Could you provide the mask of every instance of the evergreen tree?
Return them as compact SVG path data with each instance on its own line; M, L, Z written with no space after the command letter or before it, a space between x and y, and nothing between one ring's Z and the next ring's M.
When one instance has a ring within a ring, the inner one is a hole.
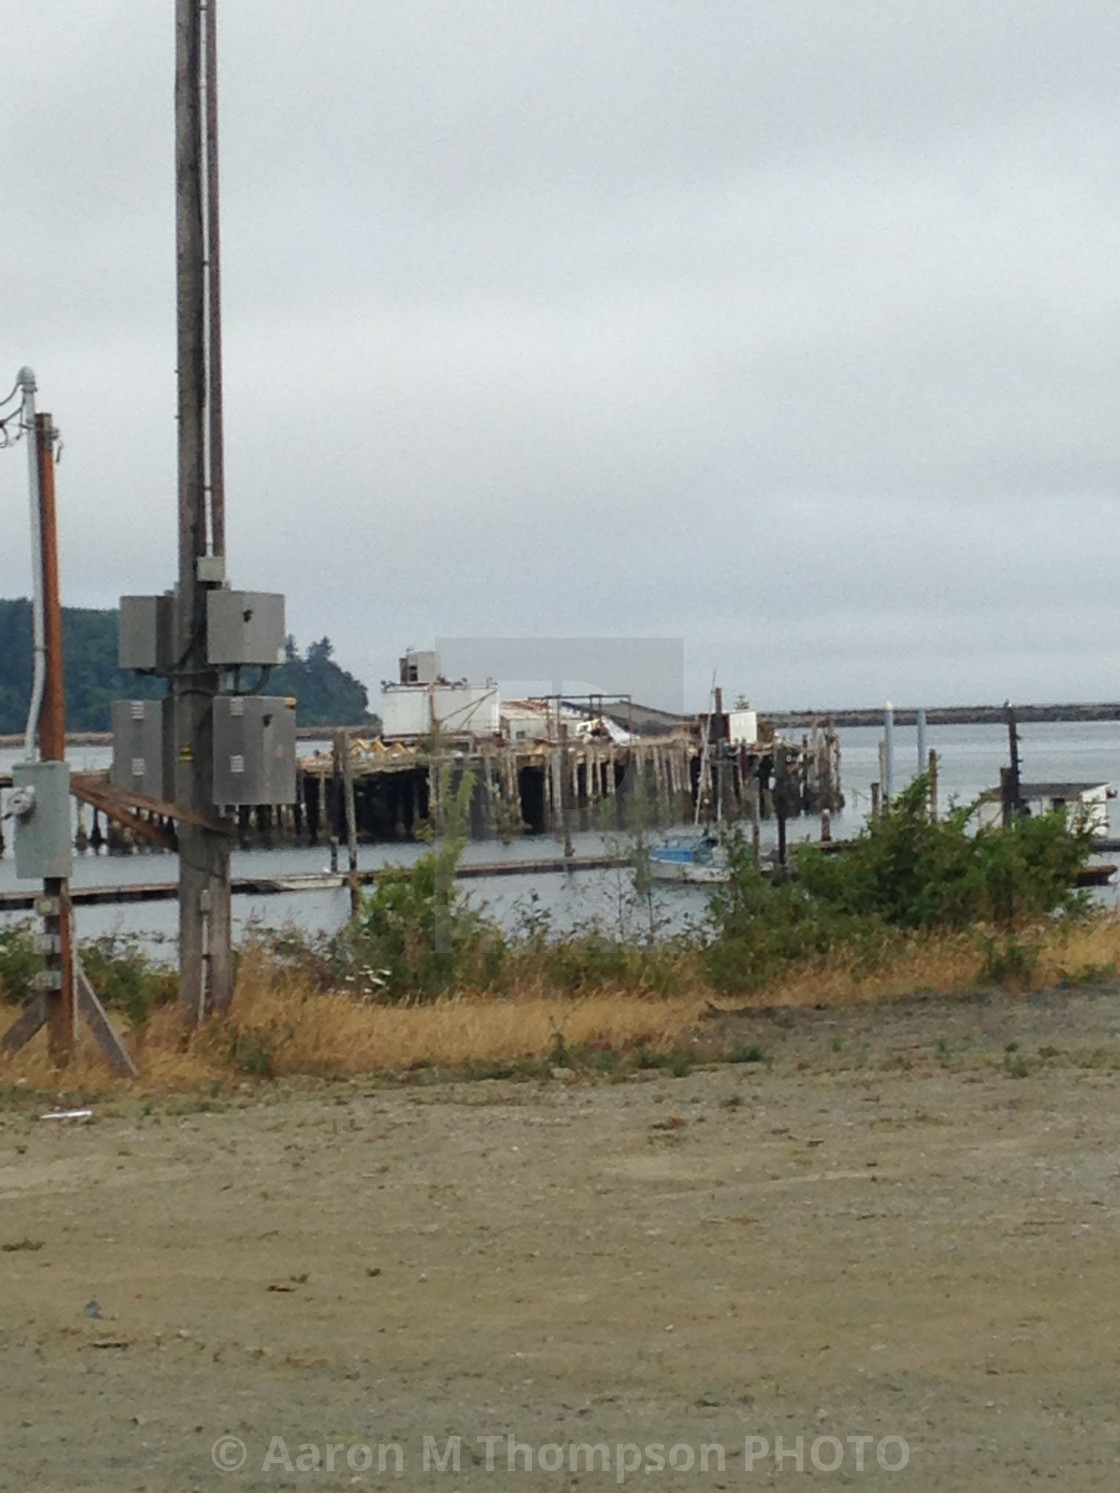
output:
M63 636L67 728L72 731L110 731L113 700L158 698L166 692L166 681L118 668L118 611L63 608ZM302 658L293 638L287 638L286 663L274 670L265 688L269 694L293 696L297 699L297 722L302 725L349 725L369 722L366 687L334 661L331 641L326 637L311 645ZM17 600L0 600L0 734L19 734L25 727L33 676L31 604L25 597Z

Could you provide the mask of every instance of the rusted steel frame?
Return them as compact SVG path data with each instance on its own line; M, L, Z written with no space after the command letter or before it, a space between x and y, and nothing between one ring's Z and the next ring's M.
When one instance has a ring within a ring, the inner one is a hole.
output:
M237 831L231 822L215 820L182 806L107 784L98 776L76 773L70 782L74 796L122 822L131 824L131 816L137 812L154 814L161 818L190 824L232 837Z

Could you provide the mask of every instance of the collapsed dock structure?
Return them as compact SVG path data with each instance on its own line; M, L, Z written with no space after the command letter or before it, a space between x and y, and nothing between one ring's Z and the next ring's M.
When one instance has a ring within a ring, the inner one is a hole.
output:
M701 822L786 818L843 807L839 737L826 720L794 739L784 739L745 705L690 717L640 704L624 694L554 695L504 700L494 680L481 685L443 678L438 653L408 652L400 662L400 678L381 687L381 733L372 735L357 727L335 731L329 741L297 759L295 800L292 804L243 806L237 810L237 833L242 845L405 841L448 829L441 799L471 773L473 784L465 832L473 838L511 840L521 835L564 834L579 830L626 831L692 822L699 804ZM110 813L113 785L103 773L82 775L76 831L79 848L127 849L142 835L145 811L133 792L133 825ZM154 843L174 842L174 825L161 821Z
M332 747L299 759L297 802L289 832L313 842L347 835L349 802L359 840L409 839L426 829L441 829L441 784L455 785L467 771L473 776L468 833L481 839L593 829L614 830L681 823L693 818L699 801L702 818L732 820L833 811L843 807L839 738L828 723L819 723L797 740L780 739L747 707L689 717L639 704L626 695L565 694L503 700L494 680L481 685L443 678L438 654L410 652L401 659L400 679L382 686L380 737L370 739L358 730L336 734Z

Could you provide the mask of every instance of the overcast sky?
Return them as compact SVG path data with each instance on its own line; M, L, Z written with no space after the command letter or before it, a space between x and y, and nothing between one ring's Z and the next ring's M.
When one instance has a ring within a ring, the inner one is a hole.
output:
M221 75L229 568L235 585L287 593L289 626L302 644L329 633L340 661L376 689L403 647L453 636L683 638L688 705L702 707L710 678L764 706L1117 699L1114 559L1120 534L1120 3L1099 0L222 0ZM66 441L59 477L66 603L97 606L171 585L175 571L173 0L41 0L8 10L0 66L0 136L4 141L0 395L29 362ZM0 451L0 596L28 593L24 454Z

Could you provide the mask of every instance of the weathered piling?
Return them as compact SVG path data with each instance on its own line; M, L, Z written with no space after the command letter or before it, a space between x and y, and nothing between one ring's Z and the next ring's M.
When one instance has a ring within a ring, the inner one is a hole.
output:
M668 827L693 820L699 799L700 819L744 819L754 825L780 811L784 818L842 808L839 740L827 720L797 741L766 739L748 745L718 738L704 745L699 733L680 730L665 736L623 740L604 734L583 734L564 721L554 726L554 739L511 743L494 739L433 750L428 742L406 745L363 740L350 731L336 733L329 746L299 760L294 804L240 810L235 818L238 843L243 847L304 843L329 847L331 867L337 870L343 842L350 876L356 871L359 844L411 840L442 823L441 778L450 767L452 783L470 771L475 782L468 815L472 838L500 837L505 843L522 834L554 834L574 849L574 830ZM132 852L137 846L135 834L92 807L79 806L75 834L77 847Z

